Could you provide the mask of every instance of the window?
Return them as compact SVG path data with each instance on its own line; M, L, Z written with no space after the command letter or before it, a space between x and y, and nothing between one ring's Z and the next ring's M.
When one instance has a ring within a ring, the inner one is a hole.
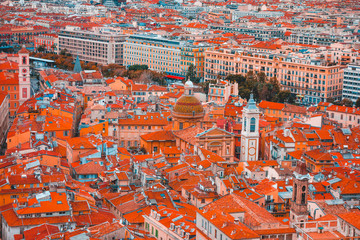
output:
M179 124L179 128L180 130L183 129L183 123L180 122Z
M201 199L201 203L205 203L205 199Z
M250 125L250 132L255 132L256 126L256 120L253 116L253 118L251 118Z
M157 149L159 148L155 147L153 149L154 152L157 152Z

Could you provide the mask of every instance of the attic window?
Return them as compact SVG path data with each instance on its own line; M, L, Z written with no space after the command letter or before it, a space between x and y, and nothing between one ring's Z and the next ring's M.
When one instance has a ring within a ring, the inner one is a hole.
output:
M62 204L62 201L57 201L57 204Z

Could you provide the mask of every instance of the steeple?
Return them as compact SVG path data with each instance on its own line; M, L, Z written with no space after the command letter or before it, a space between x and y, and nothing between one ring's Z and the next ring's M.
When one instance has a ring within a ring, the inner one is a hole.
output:
M19 103L20 105L28 99L30 98L31 94L30 89L31 91L30 71L29 52L25 47L25 45L23 45L21 50L18 52L19 60L18 59L19 67Z
M242 122L241 143L241 148L240 161L254 161L258 160L259 146L259 120L260 112L253 98L253 94L251 94L248 102L246 106L243 110Z
M81 64L78 56L77 55L74 67L74 72L79 73L82 71Z
M255 102L253 98L253 94L251 94L250 97L249 101L246 106L245 108L251 110L258 110L258 109Z
M297 166L293 174L294 176L293 190L293 194L291 202L290 215L290 220L291 224L300 223L308 221L307 201L308 197L308 183L310 176L306 169L306 165L303 161L298 161Z

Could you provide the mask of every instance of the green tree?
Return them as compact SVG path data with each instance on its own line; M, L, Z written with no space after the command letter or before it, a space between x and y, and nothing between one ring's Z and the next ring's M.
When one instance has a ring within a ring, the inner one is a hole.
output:
M335 99L331 97L330 97L326 99L326 102L331 103L335 104L333 103L335 103Z
M277 95L274 101L276 102L283 103L288 103L292 104L295 103L295 99L296 99L295 95L288 90L284 90L286 91L280 91Z
M199 79L196 75L196 69L194 65L192 64L190 64L187 71L186 76L186 80L189 80L193 82L194 83L199 83L200 81L200 77Z
M45 45L41 45L37 48L37 52L45 52L46 48L46 46Z
M353 105L353 104L352 100L348 99L349 98L346 98L342 99L339 103L339 105L344 105L348 107L352 107Z
M133 71L144 70L148 70L148 66L146 65L131 65L133 66L129 66L128 70Z
M360 97L359 97L356 102L355 105L356 108L359 108L360 106Z
M56 48L57 50L56 44L54 44L51 46L52 52L55 52Z
M226 79L227 80L231 82L237 82L239 86L244 84L246 81L246 77L242 75L238 74L231 74L227 76Z
M226 79L232 82L237 82L239 86L239 95L244 98L249 98L251 93L253 93L256 100L261 100L274 101L277 95L280 91L280 85L276 78L272 78L268 79L265 73L261 72L256 74L252 71L249 71L245 76L241 75L228 75Z
M208 94L209 90L209 86L210 84L214 84L218 81L214 80L208 80L210 81L205 81L198 84L200 85L202 89L205 94Z

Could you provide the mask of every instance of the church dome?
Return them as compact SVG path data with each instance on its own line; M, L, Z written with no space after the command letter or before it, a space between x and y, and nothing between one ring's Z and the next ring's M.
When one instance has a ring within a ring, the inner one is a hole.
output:
M173 109L173 112L176 114L182 115L183 114L187 115L194 114L195 112L196 115L205 113L203 107L201 103L195 96L191 95L182 95L177 101Z

